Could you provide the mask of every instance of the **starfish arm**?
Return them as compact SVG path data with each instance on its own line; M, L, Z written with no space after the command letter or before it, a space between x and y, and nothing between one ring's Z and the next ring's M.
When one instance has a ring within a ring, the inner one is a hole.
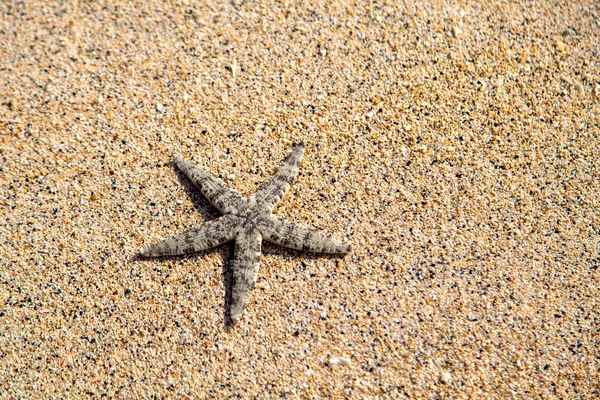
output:
M243 230L237 235L235 243L235 252L233 264L233 282L230 315L232 322L237 322L248 304L250 293L256 284L260 259L262 238L259 231L255 229Z
M267 241L286 247L294 249L319 253L340 254L345 254L351 249L351 245L346 243L339 242L325 236L311 229L305 228L295 224L275 218L273 215L260 220L259 225L259 229L263 238Z
M299 169L299 165L304 153L305 149L304 143L299 143L284 160L278 170L263 183L252 196L253 201L249 201L262 209L271 210L276 202L280 199L284 192L288 190L296 175Z
M248 206L246 200L238 193L234 190L230 188L220 179L211 174L210 172L187 161L175 155L174 162L178 167L200 190L205 197L220 211L225 214L230 213L235 213L245 209Z
M241 219L237 216L229 214L212 221L209 221L196 228L175 235L162 241L146 247L139 252L144 257L174 256L197 252L217 246L235 238L237 228Z

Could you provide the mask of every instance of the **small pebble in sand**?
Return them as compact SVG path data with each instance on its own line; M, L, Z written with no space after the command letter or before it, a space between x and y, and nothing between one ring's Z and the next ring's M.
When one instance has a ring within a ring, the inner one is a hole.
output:
M351 363L349 359L341 357L332 357L329 362L330 365L333 366L347 366Z
M459 27L455 26L452 26L451 31L452 35L454 38L458 38L462 33L462 31Z
M19 103L17 99L13 98L9 101L9 103L8 104L11 111L19 111L21 108Z
M565 43L559 40L555 42L555 46L558 51L564 52L566 50L567 46Z
M574 82L572 80L570 77L564 75L560 76L560 78L561 81L570 85Z
M451 375L449 372L445 371L441 373L440 380L445 384L446 384L450 383L451 379Z

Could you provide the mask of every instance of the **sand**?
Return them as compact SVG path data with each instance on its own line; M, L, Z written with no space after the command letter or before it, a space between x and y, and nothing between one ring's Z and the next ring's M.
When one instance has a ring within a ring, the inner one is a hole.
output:
M599 305L600 83L600 7L596 1L480 2L342 2L312 5L302 2L194 2L185 0L131 3L123 1L2 2L0 15L0 398L359 398L549 398L590 399L600 397ZM145 261L134 258L139 248L220 215L201 195L185 186L170 161L175 153L205 167L247 197L269 175L297 141L308 144L301 172L273 213L354 245L344 258L308 254L265 244L259 280L239 325L226 329L226 287L233 246L227 245L190 257Z

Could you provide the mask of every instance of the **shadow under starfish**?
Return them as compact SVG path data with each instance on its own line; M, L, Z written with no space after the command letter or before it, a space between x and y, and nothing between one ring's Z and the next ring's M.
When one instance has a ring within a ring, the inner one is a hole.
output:
M215 207L224 215L216 219L142 249L138 255L146 258L187 255L195 253L218 246L229 241L235 240L230 309L230 324L237 322L248 304L250 294L256 283L258 272L262 240L293 249L312 252L334 254L346 254L352 246L324 236L313 230L279 219L272 214L273 207L290 186L296 175L305 149L304 143L299 143L284 160L278 170L261 185L248 199L244 199L238 192L230 188L221 180L206 170L176 156L173 161L177 166Z

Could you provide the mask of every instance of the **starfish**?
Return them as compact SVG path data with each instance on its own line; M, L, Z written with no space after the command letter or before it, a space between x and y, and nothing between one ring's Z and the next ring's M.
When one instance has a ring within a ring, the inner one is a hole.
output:
M184 255L199 252L235 240L235 246L233 268L233 285L231 293L230 318L232 323L237 322L248 304L250 293L256 283L259 266L262 240L293 249L319 253L344 254L350 250L350 244L342 243L326 237L315 231L277 218L272 213L273 206L289 188L297 173L305 148L304 143L299 143L284 160L276 172L270 177L246 200L238 192L228 187L224 182L207 171L177 156L174 157L174 163L200 190L204 196L223 214L220 218L205 223L195 228L178 234L142 249L139 255L149 258L154 257Z

